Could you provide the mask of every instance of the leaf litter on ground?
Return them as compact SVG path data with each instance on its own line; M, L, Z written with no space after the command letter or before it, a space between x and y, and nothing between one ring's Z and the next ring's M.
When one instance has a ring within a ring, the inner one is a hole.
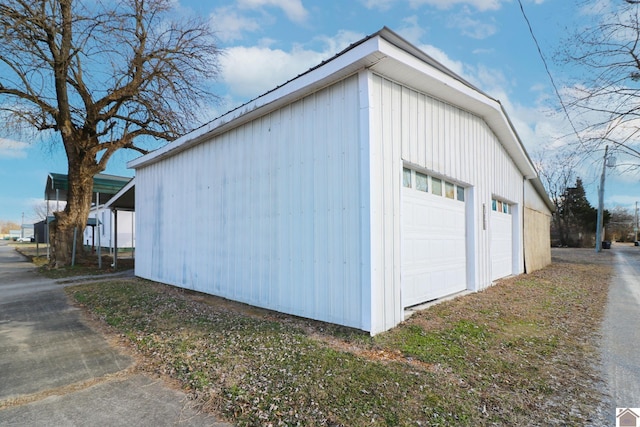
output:
M268 425L340 426L555 425L587 425L602 397L599 385L597 340L606 300L612 264L585 250L554 250L554 264L531 274L504 279L484 290L432 306L417 313L392 330L372 337L361 331L264 310L204 294L138 279L114 280L65 288L76 301L105 326L107 333L123 338L121 342L137 355L139 370L174 381L205 409L241 426Z

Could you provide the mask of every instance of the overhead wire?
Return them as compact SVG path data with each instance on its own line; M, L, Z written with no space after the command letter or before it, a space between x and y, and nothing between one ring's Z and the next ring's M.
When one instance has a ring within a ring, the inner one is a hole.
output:
M525 11L521 0L517 0L523 17L527 25L530 34L532 38L550 81L556 95L559 101L563 111L580 145L588 152L588 150L577 129L569 113L568 109L556 84L545 57L533 30L531 23Z

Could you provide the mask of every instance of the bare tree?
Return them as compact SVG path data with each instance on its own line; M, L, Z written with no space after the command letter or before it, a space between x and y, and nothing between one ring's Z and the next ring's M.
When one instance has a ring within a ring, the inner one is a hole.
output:
M566 41L560 56L566 63L568 70L576 70L574 81L567 83L570 88L566 90L567 106L573 118L574 128L580 135L580 151L596 151L608 144L622 160L627 169L638 169L640 165L640 83L640 2L635 0L627 0L619 2L601 2L591 0L580 2L585 9L589 8L592 19L589 23L577 29ZM580 20L585 21L585 15Z
M626 242L624 241L631 241L635 240L634 228L635 224L635 213L631 210L621 206L616 206L611 212L611 219L606 229L606 233L610 240Z
M546 151L542 151L537 154L538 158L536 164L539 174L540 179L544 186L550 199L554 203L555 211L552 217L551 229L552 237L552 244L567 245L568 236L570 227L566 217L561 214L564 202L564 197L569 187L574 183L576 178L575 171L577 156L573 153L567 153L563 151L557 152L552 156Z
M32 215L33 219L37 222L39 221L46 220L47 216L53 215L54 211L48 206L48 202L43 201L33 203L32 208ZM62 205L64 210L65 201L61 201Z
M68 162L68 199L64 211L56 213L51 232L52 266L69 265L74 226L84 229L91 205L93 176L105 169L110 158L117 150L130 149L145 153L141 141L172 140L195 127L203 103L212 98L206 87L217 74L219 51L209 25L201 19L176 19L171 0L90 0L3 0L0 4L0 110L22 123L43 132L52 132L64 147Z
M21 228L20 224L15 223L15 222L3 220L0 220L0 234L9 234L10 230L18 230Z

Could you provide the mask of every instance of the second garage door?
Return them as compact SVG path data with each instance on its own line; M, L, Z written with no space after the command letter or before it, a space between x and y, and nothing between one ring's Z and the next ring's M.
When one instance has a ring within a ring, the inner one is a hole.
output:
M512 207L509 203L494 199L492 199L492 207L490 229L491 241L490 245L491 255L491 279L494 280L511 275L513 272L513 236Z
M407 307L466 290L466 245L464 188L455 184L408 169L404 169L401 214L402 251L401 256L402 304Z

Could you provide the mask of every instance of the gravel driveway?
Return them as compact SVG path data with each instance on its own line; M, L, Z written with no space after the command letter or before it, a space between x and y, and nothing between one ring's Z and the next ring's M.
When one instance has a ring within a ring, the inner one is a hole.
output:
M593 419L589 426L616 426L616 408L640 408L640 340L640 247L636 247L631 244L613 243L611 250L604 250L598 254L592 249L552 248L553 262L601 263L614 265L614 274L610 282L606 309L600 332L600 360L595 363L600 369L600 374L602 381L601 390L606 397L601 406L593 409ZM567 401L567 406L570 407L571 403Z

